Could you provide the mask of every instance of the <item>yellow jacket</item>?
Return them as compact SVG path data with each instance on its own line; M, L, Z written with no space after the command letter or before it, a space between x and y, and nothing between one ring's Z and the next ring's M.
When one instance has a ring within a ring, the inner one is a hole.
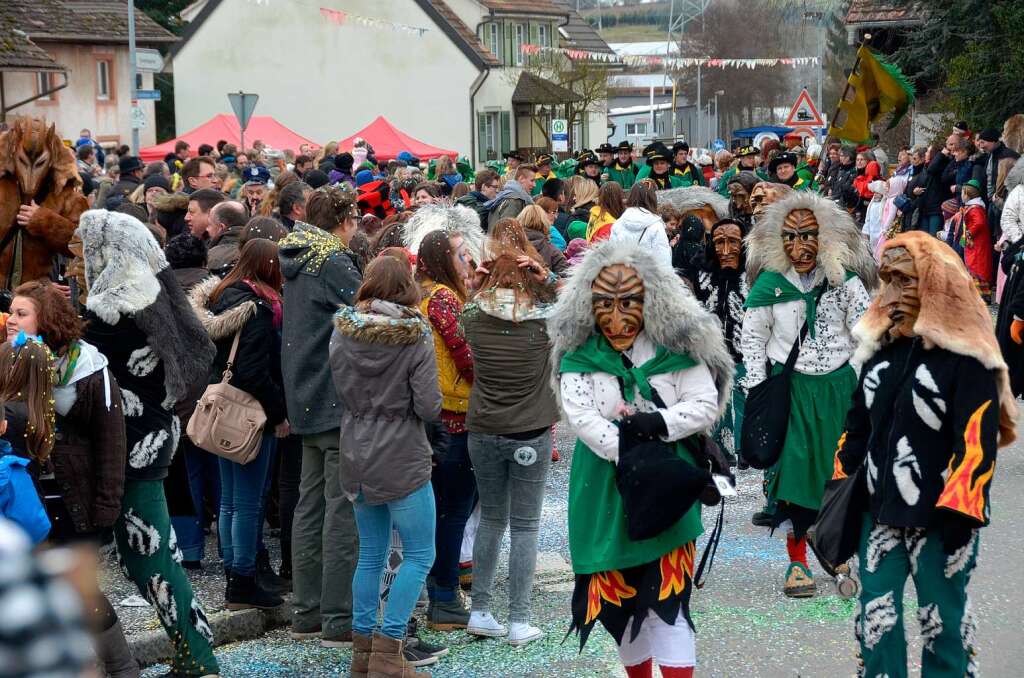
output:
M428 295L420 302L420 311L430 322L433 334L440 389L442 394L442 409L453 413L465 413L468 409L471 382L465 378L460 370L450 345L453 345L460 361L472 363L472 356L458 323L462 303L456 292L447 286L430 280L424 280L423 285Z
M610 213L602 212L601 206L596 205L591 208L586 235L587 242L591 242L595 234L604 227L612 224L617 220ZM603 239L608 239L606 235Z

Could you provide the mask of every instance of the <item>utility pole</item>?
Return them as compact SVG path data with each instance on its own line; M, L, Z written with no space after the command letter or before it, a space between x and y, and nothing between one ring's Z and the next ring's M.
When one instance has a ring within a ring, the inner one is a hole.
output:
M678 56L683 56L682 39L688 25L699 20L700 24L700 30L703 34L705 26L704 13L713 0L679 0L678 13L676 9L676 0L671 0L668 36L668 43L678 45ZM701 68L698 64L697 71L697 88L696 117L697 128L696 139L692 142L697 143L701 140L702 121L701 78ZM676 112L673 106L673 121L675 118ZM666 54L666 58L673 55Z
M132 136L131 153L138 156L140 148L140 139L138 122L133 110L138 107L137 92L137 61L135 31L135 0L128 0L128 34L130 65L129 72L130 81L131 117Z

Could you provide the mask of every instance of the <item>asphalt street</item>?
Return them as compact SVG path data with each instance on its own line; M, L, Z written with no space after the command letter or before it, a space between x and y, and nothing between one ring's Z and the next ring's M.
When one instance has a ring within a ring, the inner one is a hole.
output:
M760 474L752 470L739 473L739 496L727 504L724 536L706 586L694 594L692 608L697 629L698 675L710 677L823 678L855 675L856 649L852 631L853 601L839 598L831 581L812 563L818 582L818 596L808 600L789 600L781 594L787 560L784 540L750 524L750 515L761 507ZM567 560L566 496L573 440L562 426L558 434L562 461L552 465L544 507L538 573L533 600L535 623L546 631L546 638L519 650L495 640L475 640L463 633L423 633L425 639L450 645L451 653L430 669L436 678L547 678L623 676L611 639L598 628L581 654L574 637L564 641L573 579ZM1020 629L1024 627L1024 550L1017 521L1024 513L1024 445L1020 443L1002 451L992 493L992 524L982 532L980 559L970 589L978 626L979 659L982 676L1009 678L1022 675L1024 652ZM347 676L348 651L321 649L316 641L294 642L281 630L259 639L217 648L223 678ZM912 659L920 654L913 587L908 583L906 619ZM503 571L498 578L495 615L504 620L508 609ZM219 609L218 592L195 579L208 609ZM147 608L134 609L133 629L156 626ZM705 509L704 525L711 525L718 509ZM155 666L143 675L158 676L167 668ZM919 675L919 662L914 658L910 675ZM207 570L217 570L212 560Z

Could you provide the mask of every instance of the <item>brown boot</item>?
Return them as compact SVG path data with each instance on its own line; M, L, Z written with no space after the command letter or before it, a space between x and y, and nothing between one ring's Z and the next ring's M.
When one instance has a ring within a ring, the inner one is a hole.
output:
M368 678L430 678L430 673L417 673L414 667L406 662L403 655L403 641L375 633L372 640L372 651L369 659Z
M369 662L372 645L372 637L353 633L353 652L350 673L350 678L368 678Z

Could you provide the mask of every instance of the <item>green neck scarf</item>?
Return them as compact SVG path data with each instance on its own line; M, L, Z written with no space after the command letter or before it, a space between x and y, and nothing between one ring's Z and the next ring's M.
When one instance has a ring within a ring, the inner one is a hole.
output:
M744 304L744 308L754 308L794 301L804 301L806 308L806 316L810 337L815 338L815 327L817 304L823 289L828 289L827 279L807 292L802 292L787 279L783 274L773 271L764 271L758 277L750 291ZM852 272L846 271L846 281L855 276Z
M636 389L647 400L653 402L653 391L648 379L653 375L673 372L695 366L697 362L687 354L676 354L661 346L657 346L655 356L641 365L628 368L622 362L621 353L613 348L601 332L596 332L580 348L564 355L559 366L559 373L569 372L582 373L606 372L622 379L625 402L633 402Z

